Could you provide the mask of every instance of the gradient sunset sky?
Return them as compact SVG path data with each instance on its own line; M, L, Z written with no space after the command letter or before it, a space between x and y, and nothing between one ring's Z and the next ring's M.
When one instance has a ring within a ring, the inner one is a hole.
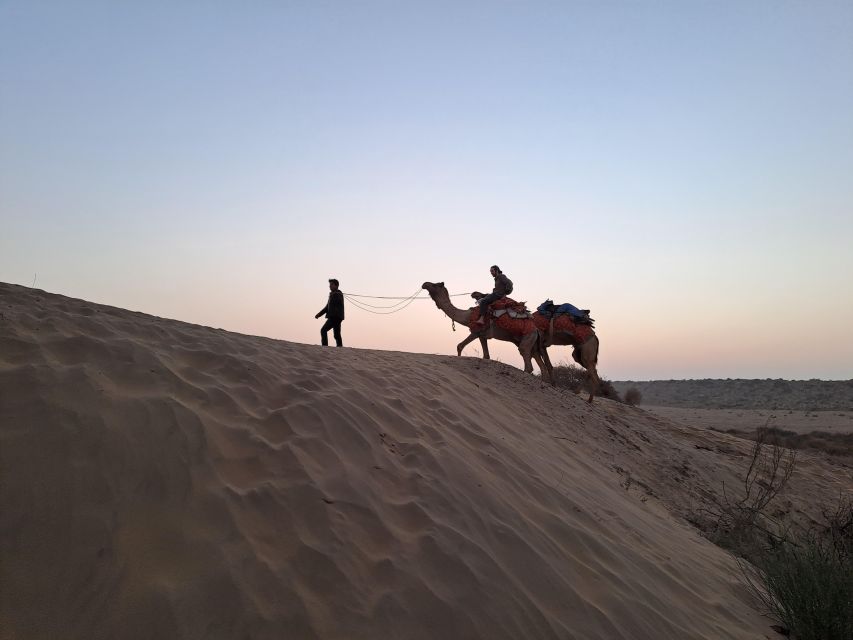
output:
M734 377L853 379L853 1L457 2L95 2L0 1L0 280L185 321L298 342L317 343L329 277L338 277L346 293L409 296L425 281L444 281L452 293L491 289L490 265L498 263L515 283L514 297L534 307L547 298L591 309L601 341L600 371L610 379ZM428 300L418 300L397 315L373 316L348 305L343 331L347 346L451 354L464 335ZM516 366L522 362L513 346L492 344L493 355ZM554 362L570 359L567 348L553 349Z

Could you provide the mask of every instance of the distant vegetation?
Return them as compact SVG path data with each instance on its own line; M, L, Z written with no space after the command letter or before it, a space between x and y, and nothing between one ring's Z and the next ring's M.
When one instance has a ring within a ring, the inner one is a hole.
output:
M645 405L690 408L725 409L775 409L811 411L826 410L853 411L853 380L842 381L761 379L702 379L695 380L617 381L611 382L617 392L624 395L631 386L639 391Z
M853 433L832 433L824 431L813 431L806 433L798 433L788 430L770 427L767 431L781 446L791 449L797 449L819 451L826 453L833 457L837 463L850 465L853 461ZM725 432L740 437L751 439L752 434L735 429L726 429Z

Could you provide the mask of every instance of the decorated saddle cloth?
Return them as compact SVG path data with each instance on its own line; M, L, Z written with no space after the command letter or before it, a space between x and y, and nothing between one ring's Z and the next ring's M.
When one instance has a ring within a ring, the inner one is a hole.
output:
M533 320L537 329L539 329L546 337L546 344L551 344L554 336L554 332L559 332L571 335L571 344L581 344L594 335L594 331L590 323L583 323L577 322L570 314L563 314L547 316L537 311L533 316Z
M527 309L525 303L519 303L507 297L504 297L488 306L488 314L494 321L495 326L517 335L524 335L536 330L532 315ZM482 325L477 324L480 315L478 307L474 307L469 325L471 331L478 331L483 329Z
M524 302L519 303L507 297L504 297L489 305L488 309L492 317L498 318L506 314L511 318L516 319L528 319L532 317Z
M587 324L591 326L595 323L589 316L590 311L580 309L569 303L564 303L556 306L549 298L536 309L542 315L549 318L561 315L569 315L575 324Z

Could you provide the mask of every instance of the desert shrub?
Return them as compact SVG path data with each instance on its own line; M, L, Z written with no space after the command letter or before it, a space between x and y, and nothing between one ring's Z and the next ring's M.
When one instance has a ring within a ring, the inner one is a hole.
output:
M624 398L625 403L632 406L636 406L642 403L642 395L640 391L635 387L631 387L626 390Z
M553 367L554 382L556 386L569 389L574 392L580 392L584 390L589 390L588 374L584 368L573 364L568 365L563 364ZM621 402L623 401L611 381L603 377L599 373L600 383L597 395L606 398Z
M727 487L723 486L722 497L714 499L713 506L703 511L713 520L709 531L713 541L741 556L753 559L769 546L777 544L784 536L778 524L768 515L768 507L787 483L796 465L796 452L783 448L767 428L758 428L755 434L749 465L745 473L740 497L733 496Z
M768 513L768 507L789 481L796 463L796 452L784 448L773 431L765 428L757 430L740 497L736 498L724 487L722 498L715 500L712 508L705 511L714 517L711 539L734 553L748 587L767 612L799 640L850 640L853 636L853 499L841 500L835 510L823 510L824 524L814 523L806 530L797 530L774 520Z
M554 382L556 386L568 389L575 392L579 392L586 386L588 377L586 372L583 368L573 365L557 365L553 369Z
M598 392L599 396L622 403L623 401L615 387L609 379L600 376L600 384Z
M834 511L823 510L822 514L825 524L822 533L825 537L829 538L836 549L848 558L853 558L853 497L840 498L838 505Z
M752 568L740 560L741 568L750 589L764 607L766 612L800 640L848 640L853 637L853 559L851 541L853 534L853 511L848 500L835 514L823 528L815 527L797 536L787 536L756 559Z

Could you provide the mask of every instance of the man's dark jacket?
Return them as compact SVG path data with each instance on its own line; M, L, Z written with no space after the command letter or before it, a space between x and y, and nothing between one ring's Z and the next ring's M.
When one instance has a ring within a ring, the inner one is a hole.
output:
M327 319L334 320L344 320L344 300L343 293L339 290L330 293L327 305L317 314L318 316L324 314Z
M495 278L495 285L492 293L502 297L508 295L512 292L513 287L512 283L507 276L505 276L501 271Z

